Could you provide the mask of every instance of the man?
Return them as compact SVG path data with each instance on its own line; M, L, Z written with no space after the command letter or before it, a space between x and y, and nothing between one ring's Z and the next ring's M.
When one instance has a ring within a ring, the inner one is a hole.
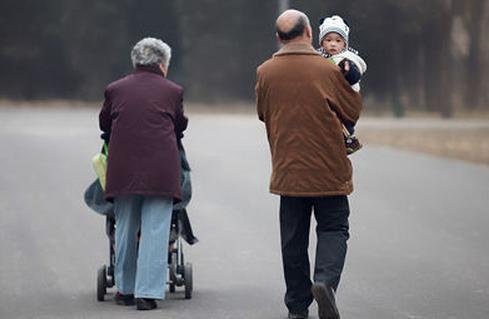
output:
M181 199L180 178L180 162L177 144L187 125L187 120L183 113L183 88L166 79L171 56L171 48L165 43L155 38L145 38L138 42L131 51L132 62L135 69L133 73L108 85L105 91L105 101L99 117L100 127L108 144L108 162L105 198L114 201L116 225L115 241L116 245L115 281L118 291L115 297L116 304L127 305L136 304L138 310L150 310L157 307L156 300L165 298L169 236L173 202ZM138 229L141 235L138 241Z
M339 282L345 259L349 226L348 222L349 208L347 196L353 191L351 164L347 157L343 142L341 123L356 124L361 108L361 98L346 81L339 68L320 56L312 46L312 31L308 18L304 13L294 10L286 10L276 21L276 36L283 46L274 56L258 67L256 89L258 118L265 123L272 157L272 173L269 192L280 195L280 228L284 275L286 284L285 303L289 311L289 318L308 318L308 306L316 299L321 319L339 318L334 295ZM311 282L309 261L307 252L311 214L313 210L317 223L317 245L314 275L314 283Z

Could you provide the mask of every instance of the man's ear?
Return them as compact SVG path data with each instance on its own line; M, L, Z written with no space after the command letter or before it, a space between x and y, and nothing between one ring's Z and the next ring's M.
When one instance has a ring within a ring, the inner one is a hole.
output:
M306 28L306 33L307 37L312 39L312 28L309 24Z
M277 45L280 47L281 47L287 43L288 42L287 40L283 40L279 37L278 32L275 33L276 41Z

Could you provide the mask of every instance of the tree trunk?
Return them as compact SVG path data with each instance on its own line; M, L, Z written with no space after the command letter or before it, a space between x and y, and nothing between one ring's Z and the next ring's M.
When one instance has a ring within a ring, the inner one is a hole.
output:
M444 118L448 118L453 115L452 94L452 68L453 66L451 49L452 45L452 32L453 18L452 1L448 0L445 0L442 5L440 26L441 46L442 53L440 56L439 85L439 107L440 115Z
M468 6L469 13L466 17L466 24L470 39L469 47L469 51L466 63L466 80L465 103L467 108L474 109L480 105L483 85L483 75L481 71L483 60L481 46L481 36L487 36L487 34L483 33L482 27L484 22L482 18L485 11L485 6L488 0L474 0L469 2Z

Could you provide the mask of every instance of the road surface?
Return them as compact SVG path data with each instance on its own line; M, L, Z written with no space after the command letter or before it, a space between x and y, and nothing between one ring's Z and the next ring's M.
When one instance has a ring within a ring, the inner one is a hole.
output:
M270 163L264 128L253 115L227 115L191 114L185 143L193 172L194 196L188 211L200 243L193 247L185 246L186 259L194 264L194 298L184 301L182 291L159 303L158 310L142 313L132 308L117 306L111 300L96 302L96 269L106 262L108 253L103 218L90 211L82 201L83 190L94 178L89 158L99 149L96 109L61 109L3 108L0 114L0 318L123 318L221 319L286 318L286 311L282 301L284 288L279 250L278 221L278 198L267 192ZM351 237L346 267L337 297L343 319L489 319L489 167L368 145L353 156L355 192L351 197ZM318 318L314 304L311 309L312 318ZM373 123L382 127L382 120Z

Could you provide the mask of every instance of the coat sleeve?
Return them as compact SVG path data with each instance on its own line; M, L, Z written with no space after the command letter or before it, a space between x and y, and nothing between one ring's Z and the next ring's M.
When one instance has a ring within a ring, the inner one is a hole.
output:
M183 136L183 131L185 131L187 127L188 123L188 118L184 115L183 104L183 88L179 93L176 112L175 117L175 123L174 123L177 140L179 140L184 137Z
M335 70L332 75L333 79L329 84L330 87L332 82L333 84L327 102L343 123L354 126L359 118L362 107L362 100L360 94L354 91L345 79L339 70Z
M256 97L256 103L257 113L259 120L264 122L264 111L263 98L262 96L263 92L261 87L261 83L260 68L257 68L256 75L255 93Z
M102 132L101 138L102 137L108 144L110 137L112 121L111 117L112 107L110 97L108 91L108 89L106 89L104 94L105 98L102 108L99 114L99 126Z

